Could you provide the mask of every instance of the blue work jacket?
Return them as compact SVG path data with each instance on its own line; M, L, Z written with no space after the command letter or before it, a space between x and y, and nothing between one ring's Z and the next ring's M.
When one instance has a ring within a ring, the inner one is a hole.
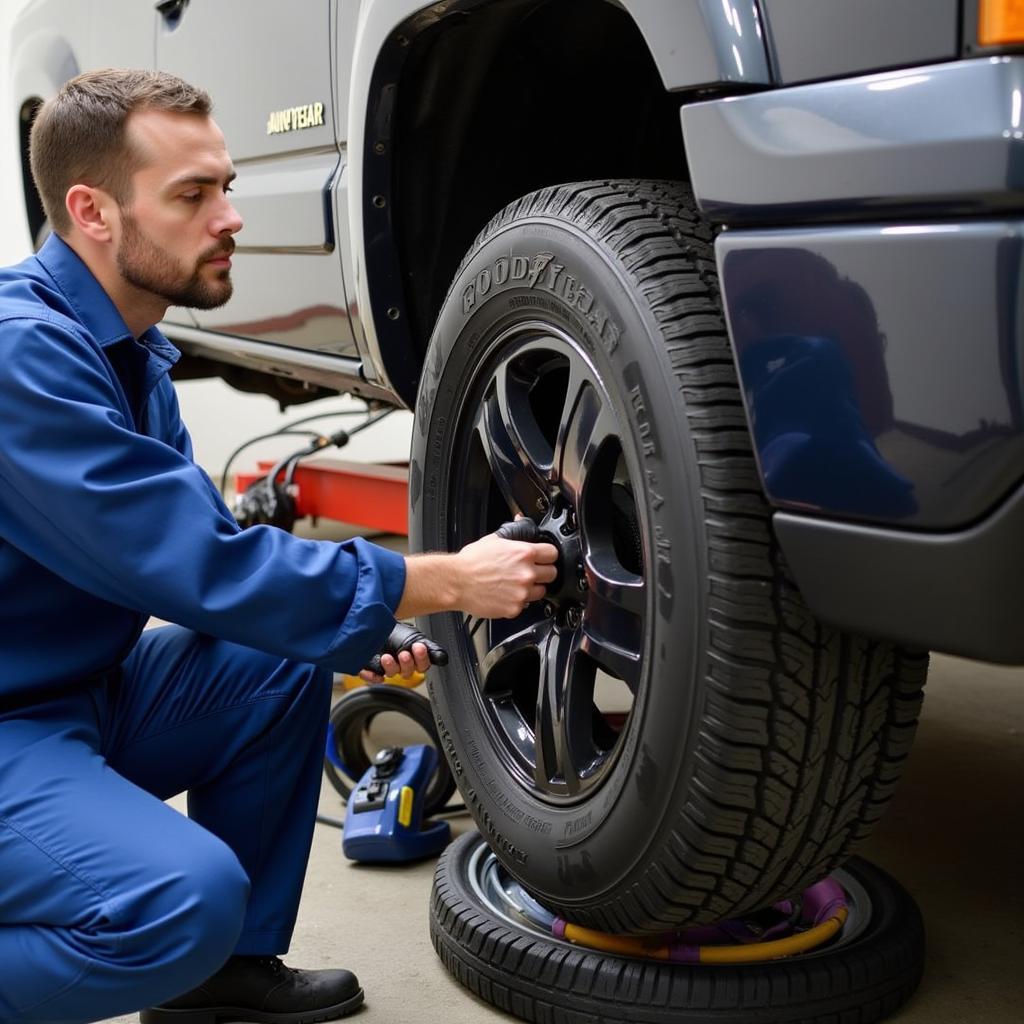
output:
M214 636L296 660L353 672L363 665L387 637L406 582L403 556L357 538L342 544L297 538L271 526L240 529L209 477L193 462L191 444L168 372L180 354L155 327L134 339L112 301L76 253L54 234L37 255L0 272L0 700L87 679L120 663L137 641L147 618L152 615Z

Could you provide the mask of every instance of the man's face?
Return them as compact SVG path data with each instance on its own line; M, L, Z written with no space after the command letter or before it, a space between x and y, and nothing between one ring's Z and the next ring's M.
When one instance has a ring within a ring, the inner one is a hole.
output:
M230 275L233 236L243 225L227 196L234 173L221 131L211 119L199 115L146 111L131 115L128 124L128 136L144 164L132 177L133 193L128 203L120 209L121 230L117 252L117 267L124 281L173 305L210 309L225 304L232 294Z

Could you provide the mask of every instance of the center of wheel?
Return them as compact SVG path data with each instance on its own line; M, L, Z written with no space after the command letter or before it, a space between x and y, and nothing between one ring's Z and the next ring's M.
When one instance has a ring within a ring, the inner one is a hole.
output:
M557 499L552 501L539 525L542 540L553 544L559 551L556 579L548 585L546 601L552 608L552 612L561 612L560 618L573 628L578 625L581 618L581 605L585 597L587 585L584 573L583 546L575 509L563 501Z

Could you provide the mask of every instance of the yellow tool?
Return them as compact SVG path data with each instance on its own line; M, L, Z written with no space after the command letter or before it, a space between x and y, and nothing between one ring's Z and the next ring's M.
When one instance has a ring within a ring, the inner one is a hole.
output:
M420 685L426 678L425 674L416 671L406 679L399 674L385 677L384 683L408 688L414 688ZM355 675L341 674L339 678L343 689L349 691L369 684L360 677Z

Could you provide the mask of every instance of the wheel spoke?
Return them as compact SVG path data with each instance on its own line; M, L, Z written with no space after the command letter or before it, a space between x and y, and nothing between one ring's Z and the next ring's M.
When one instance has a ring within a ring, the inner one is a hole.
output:
M636 575L606 557L600 557L590 552L585 558L585 571L590 596L587 604L599 603L608 609L601 617L627 615L637 617L644 616L647 597L647 589L644 577Z
M536 771L535 780L542 789L550 789L553 783L563 785L570 796L581 789L580 767L584 756L592 755L592 693L593 671L578 657L579 633L552 630L542 657L540 685L538 690L535 731Z
M481 656L478 648L480 685L484 692L488 691L497 669L509 658L531 649L544 651L552 631L551 623L547 620L541 620L516 631L493 645ZM478 638L477 645L483 642Z
M529 425L532 415L526 400L520 389L510 385L508 372L504 369L496 375L494 390L483 402L475 424L492 474L511 512L530 515L536 512L539 501L546 496L546 467L540 467L529 451L523 437L524 433L530 434Z
M569 382L554 458L564 490L576 504L580 502L587 473L606 439L617 434L617 424L613 413L594 386L582 374L574 373Z
M598 557L592 553L585 558L588 588L586 628L582 641L582 649L609 673L623 680L635 693L639 684L642 631L647 598L647 587L645 579L628 571L607 557Z
M588 626L584 629L579 648L608 673L621 679L635 695L640 684L641 658L640 651L621 646L596 633L593 628Z

